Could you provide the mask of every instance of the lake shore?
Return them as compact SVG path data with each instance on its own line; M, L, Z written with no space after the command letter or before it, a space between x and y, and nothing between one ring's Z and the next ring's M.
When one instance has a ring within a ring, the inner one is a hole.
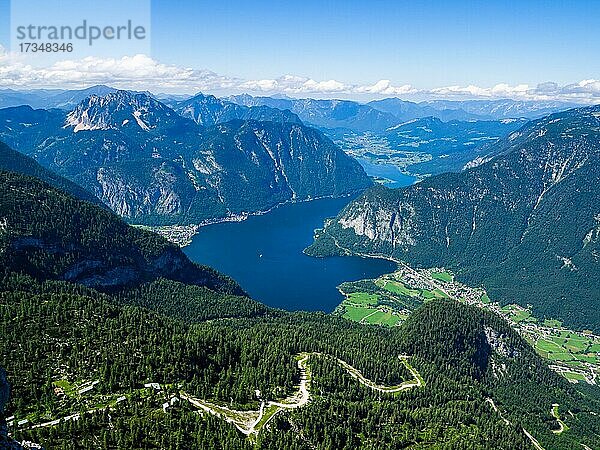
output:
M314 229L322 225L325 218L334 216L352 199L348 198L328 198L315 201L288 204L275 209L269 214L249 216L241 223L223 223L198 230L190 244L183 249L186 255L195 262L211 266L237 280L252 297L268 305L292 311L301 310L331 312L344 299L336 287L343 281L377 277L394 269L395 265L385 260L347 257L315 258L305 255L302 250L312 242Z
M285 205L305 203L326 199L339 199L348 198L360 194L360 192L349 193L349 194L334 196L335 195L315 197L304 199L291 199L277 204L265 210L261 210L253 212L243 212L238 214L234 214L224 217L207 219L197 224L154 226L138 224L131 224L133 226L154 232L166 238L166 239L182 248L190 245L194 237L202 227L223 223L234 222L241 222L247 220L249 217L265 215Z

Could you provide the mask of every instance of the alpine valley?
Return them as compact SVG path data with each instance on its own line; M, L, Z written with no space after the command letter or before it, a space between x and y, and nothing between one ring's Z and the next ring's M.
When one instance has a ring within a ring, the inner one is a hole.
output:
M558 112L533 121L492 146L491 153L499 156L460 173L449 173L430 178L406 189L392 190L379 186L368 191L345 208L335 219L328 221L309 250L314 255L353 253L380 255L427 267L440 266L451 268L465 282L486 287L493 298L529 305L542 316L559 318L570 325L599 332L600 328L599 302L600 292L598 236L600 232L599 195L600 177L600 106Z
M600 449L600 366L599 263L600 109L557 102L486 101L413 103L396 99L368 102L238 96L169 96L97 86L79 91L0 91L0 190L0 449L503 449ZM310 265L320 276L301 271L294 261L327 256L362 258L339 287L340 306L324 312L321 299L305 299L316 311L286 311L286 295L332 276L325 265ZM268 306L250 295L241 281L193 256L205 231L217 243L209 251L219 252L219 242L241 242L228 261L260 283L279 286L280 303ZM319 200L336 207L311 240ZM270 235L299 247L282 246L280 254L263 253L261 241ZM274 283L275 267L298 273L295 284ZM193 243L185 251L173 242L173 230L192 230L180 243ZM265 228L255 215L269 215L282 224ZM151 231L169 225L171 241Z

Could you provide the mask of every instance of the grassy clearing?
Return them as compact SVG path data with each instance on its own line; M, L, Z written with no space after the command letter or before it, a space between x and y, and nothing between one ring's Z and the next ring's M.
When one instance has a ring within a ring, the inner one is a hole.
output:
M428 301L430 300L448 298L448 297L449 296L439 289L435 288L437 289L431 290L421 289L420 293L424 300L424 301Z
M517 305L511 304L512 305L507 305L501 308L503 312L509 315L510 319L517 323L528 322L536 322L537 320L532 315L530 310L521 307Z
M385 320L386 313L383 312L378 310L373 310L373 311L369 316L365 317L364 322L371 324L379 324L384 320Z
M583 362L597 364L599 359L595 353L585 352L589 346L589 342L579 339L565 338L558 338L556 339L539 339L535 344L535 349L544 357L553 361L569 362L572 367L580 366L582 365L575 362Z
M379 279L376 284L381 290L376 293L359 291L350 293L338 308L344 318L355 322L367 324L387 326L394 326L406 318L406 314L401 314L406 305L399 300L397 309L389 305L391 291L402 292L402 297L406 299L406 293L410 291L402 284L389 280ZM387 301L382 303L382 297ZM383 288L387 285L387 289Z
M435 294L433 292L428 290L422 289L421 292L420 291L422 297L426 300L431 300L436 298Z
M78 390L76 385L71 383L67 380L62 379L64 380L59 380L52 382L53 386L58 389L62 391L66 396L72 398L77 396L77 394Z
M585 381L585 376L579 373L565 371L567 372L562 372L562 375L569 380L578 382Z
M398 322L402 320L399 316L394 314L390 311L383 312L381 311L376 311L375 313L365 318L365 322L371 324L378 325L395 326Z
M254 428L258 431L260 431L264 425L268 423L268 422L277 412L281 410L281 408L275 405L270 405L264 409L263 415L260 420L255 426Z
M378 295L364 292L354 292L349 295L347 300L354 304L365 305L377 305L379 297Z
M600 343L594 343L592 344L591 344L588 350L588 352L593 353L600 353Z
M386 290L394 294L404 295L412 297L417 297L420 293L419 291L407 288L403 283L395 281L383 280L378 280L376 284Z
M346 319L361 323L366 323L374 325L394 326L399 322L403 320L403 317L396 313L391 308L387 308L368 306L356 306L344 303L343 306L345 311L342 317L346 318Z
M589 354L577 354L576 356L578 360L589 363L593 364L597 364L598 363L598 359L596 355L592 353L592 354L587 353Z
M446 293L439 289L435 289L433 292L433 293L436 297L441 299L442 298L449 298L449 297Z
M527 311L517 311L513 316L514 320L518 323L525 321L531 317L531 314Z
M560 336L554 336L550 339L565 350L574 353L582 354L587 353L597 353L600 349L600 344L596 344L592 339L581 335L572 335L568 333L562 333L562 331Z
M564 347L573 352L585 352L591 343L588 339L571 337L564 343Z
M360 322L364 317L372 313L375 309L367 307L355 306L348 304L343 304L345 311L342 317L356 322Z
M453 280L453 276L449 273L447 271L444 271L440 272L431 272L431 277L436 280L444 282L452 282Z
M540 351L548 353L559 352L564 352L564 348L560 345L554 342L543 339L541 339L536 342L535 348Z
M554 352L548 354L547 358L552 361L561 361L565 362L572 361L576 359L575 356L570 353L566 352Z

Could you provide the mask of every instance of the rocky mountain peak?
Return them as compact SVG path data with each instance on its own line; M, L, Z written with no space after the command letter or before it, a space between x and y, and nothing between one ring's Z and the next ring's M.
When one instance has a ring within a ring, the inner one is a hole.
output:
M120 90L114 92L110 92L105 95L92 95L84 100L66 116L65 128L72 128L75 133L86 130L94 130L125 129L141 131L150 131L166 127L174 126L183 120L172 109L145 93L135 93L128 91Z

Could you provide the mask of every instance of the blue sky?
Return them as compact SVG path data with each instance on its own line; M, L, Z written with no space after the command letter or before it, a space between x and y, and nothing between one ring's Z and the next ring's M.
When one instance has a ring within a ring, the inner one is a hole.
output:
M353 86L354 92L384 79L394 86L410 85L416 89L429 89L447 86L473 86L490 88L500 83L515 86L525 84L531 89L541 83L550 81L562 86L600 78L600 58L596 55L600 44L600 35L597 31L600 18L600 1L584 0L447 1L355 0L254 1L152 0L151 59L162 64L195 69L207 69L228 79L247 80L274 80L286 74L317 81L335 80L341 84ZM8 0L0 0L0 44L8 47Z
M600 44L600 1L527 1L402 1L308 0L300 2L280 1L200 1L184 0L179 2L157 1L153 2L153 55L162 61L210 68L219 73L251 79L273 77L289 73L321 79L334 79L351 82L372 82L384 78L397 83L409 83L423 87L430 87L457 84L536 83L552 80L563 84L600 75L600 59L597 55Z

